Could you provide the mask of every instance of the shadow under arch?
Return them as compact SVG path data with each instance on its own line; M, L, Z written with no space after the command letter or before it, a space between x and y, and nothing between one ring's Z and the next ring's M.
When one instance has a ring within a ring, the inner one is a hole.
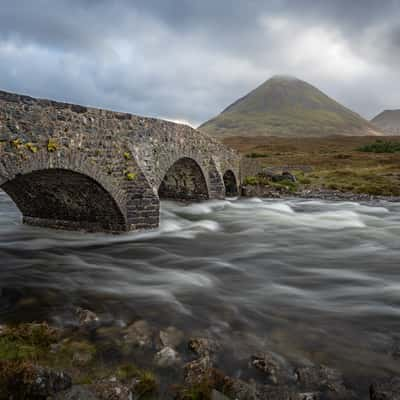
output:
M127 231L127 224L124 214L111 194L96 180L83 173L61 168L45 168L23 173L18 173L11 179L4 182L0 187L15 203L23 215L23 222L32 225L62 229L93 231Z
M169 199L187 201L200 201L209 199L209 193L206 179L202 170L198 163L194 159L187 157L182 157L173 163L171 167L167 171L158 189L158 194L160 199Z
M239 193L237 181L235 175L232 170L228 170L224 173L223 178L223 180L225 188L225 195L228 197L237 196Z

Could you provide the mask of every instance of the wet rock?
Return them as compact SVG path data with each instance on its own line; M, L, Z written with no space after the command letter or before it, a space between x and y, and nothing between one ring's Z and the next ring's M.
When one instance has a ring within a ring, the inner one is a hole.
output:
M152 339L153 335L153 331L147 321L143 320L139 320L128 326L124 331L125 335L124 338L127 343L134 346L145 348L151 348L153 341Z
M45 398L54 395L59 392L70 388L72 384L71 377L65 373L47 368L41 367L28 362L8 361L0 361L0 384L1 393L9 396L5 398Z
M112 378L106 380L100 381L90 386L93 392L94 392L99 400L132 400L133 396L131 389L127 385L123 384L114 377L110 377Z
M99 317L92 311L78 307L76 310L76 315L77 315L80 326L84 327L88 326L97 325L95 324L99 322Z
M209 355L202 357L191 362L186 364L184 367L184 379L186 384L190 385L194 385L199 383L203 380L208 378L212 372L212 362Z
M52 400L98 400L98 399L88 387L84 386L72 386L69 390L58 393L57 395L52 398Z
M165 347L158 352L157 352L154 358L154 362L158 367L163 368L171 367L180 363L181 359L178 352L172 348L170 347Z
M370 400L400 400L400 378L398 377L387 380L373 383L370 387Z
M349 399L353 398L352 393L346 389L342 375L339 371L325 366L314 366L310 367L302 367L295 370L295 377L298 383L302 388L313 391L320 391L325 393L325 397L341 399ZM331 397L332 393L335 397Z
M52 370L46 368L36 367L36 370L34 374L34 378L30 390L32 394L40 396L47 396L59 392L68 388L72 386L72 380L70 376L65 373Z
M183 332L174 327L170 326L164 330L161 330L159 336L161 344L163 347L167 347L176 348L183 342L184 336Z
M5 325L1 325L0 323L0 336L3 336L5 334L6 330L6 326Z
M203 338L194 338L190 339L189 344L189 349L193 351L197 356L202 357L207 356L211 356L216 354L220 348L220 347L219 343L215 340L210 338L201 337Z
M228 388L230 396L236 400L261 400L255 382L248 383L243 381L239 379L231 379L231 378L227 380L226 384Z
M270 353L261 353L252 356L251 361L251 366L252 366L262 372L268 378L270 382L276 384L279 382L287 381L289 373L285 373L283 368L276 358Z

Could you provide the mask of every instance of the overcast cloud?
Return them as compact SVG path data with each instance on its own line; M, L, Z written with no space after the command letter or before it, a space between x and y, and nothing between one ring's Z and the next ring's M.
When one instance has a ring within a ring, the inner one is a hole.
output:
M400 108L400 0L319 0L130 0L2 0L0 10L0 89L117 110L187 122L195 126L217 114L229 104L275 74L293 75L309 82L368 119L386 108Z

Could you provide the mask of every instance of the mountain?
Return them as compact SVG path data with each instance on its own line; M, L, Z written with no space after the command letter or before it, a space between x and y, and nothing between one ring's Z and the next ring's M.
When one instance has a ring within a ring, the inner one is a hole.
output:
M371 122L386 134L389 135L400 135L400 110L385 110L372 119Z
M279 136L283 137L345 135L353 136L370 135L383 135L378 129L360 116L329 97L315 87L301 80L291 77L275 76L229 106L219 115L201 125L199 129L211 135L221 138L232 136Z

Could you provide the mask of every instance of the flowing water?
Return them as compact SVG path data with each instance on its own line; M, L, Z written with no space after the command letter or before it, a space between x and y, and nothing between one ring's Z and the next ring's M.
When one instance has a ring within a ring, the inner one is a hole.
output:
M128 323L136 318L144 318L159 327L175 326L189 333L203 331L211 332L232 348L228 356L236 360L245 359L255 351L266 347L293 364L322 363L341 369L348 378L363 382L379 376L400 373L399 355L400 331L400 204L385 202L366 204L293 199L285 200L232 199L187 205L164 201L160 228L154 231L119 235L88 234L56 231L30 227L20 224L20 214L12 202L4 193L0 193L0 322L46 320L61 324L69 324L76 306L87 307L121 324Z

